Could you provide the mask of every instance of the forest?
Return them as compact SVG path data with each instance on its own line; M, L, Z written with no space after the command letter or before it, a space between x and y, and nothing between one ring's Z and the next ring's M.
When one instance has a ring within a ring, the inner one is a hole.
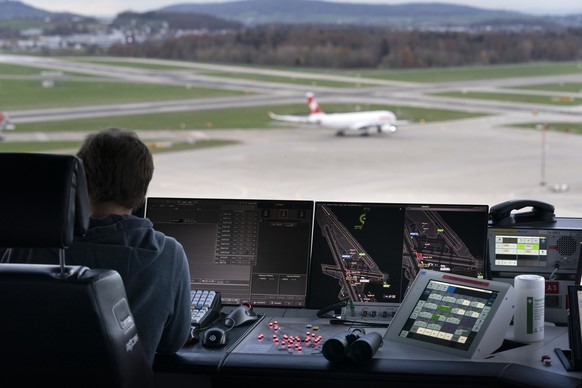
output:
M381 27L331 26L307 25L286 25L276 24L247 28L213 31L204 34L190 35L156 41L111 46L108 50L108 55L174 59L178 60L293 67L406 69L457 66L507 64L546 61L567 61L582 59L582 28L568 28L548 30L535 30L527 29L511 31L505 30L458 31L448 30L397 30Z

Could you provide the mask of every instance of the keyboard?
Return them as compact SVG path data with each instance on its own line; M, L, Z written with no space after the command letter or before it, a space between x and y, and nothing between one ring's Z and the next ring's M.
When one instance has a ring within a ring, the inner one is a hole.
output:
M203 290L191 290L191 303L192 317L191 324L194 326L204 327L213 321L219 314L222 307L220 292Z

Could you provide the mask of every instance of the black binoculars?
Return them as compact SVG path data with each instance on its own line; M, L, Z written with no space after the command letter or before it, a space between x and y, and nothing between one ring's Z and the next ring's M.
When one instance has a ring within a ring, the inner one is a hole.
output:
M337 362L346 359L350 359L358 363L362 363L367 361L372 358L383 342L380 334L376 332L366 334L363 329L354 329L350 331L338 333L324 342L322 349L322 353L326 359L333 362Z

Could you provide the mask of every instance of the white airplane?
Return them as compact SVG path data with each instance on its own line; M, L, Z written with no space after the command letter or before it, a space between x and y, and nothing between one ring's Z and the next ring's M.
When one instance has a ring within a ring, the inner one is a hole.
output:
M342 136L348 133L353 133L363 135L367 135L371 133L396 133L399 125L405 125L409 121L397 120L396 115L392 112L385 110L338 113L331 113L327 114L322 111L315 98L313 93L306 93L309 110L309 116L291 115L279 115L269 111L269 116L275 120L299 123L315 124L324 127L335 129L338 136Z
M0 141L4 140L5 139L5 135L3 133L4 130L13 130L16 128L15 127L10 121L6 114L2 112L0 112Z

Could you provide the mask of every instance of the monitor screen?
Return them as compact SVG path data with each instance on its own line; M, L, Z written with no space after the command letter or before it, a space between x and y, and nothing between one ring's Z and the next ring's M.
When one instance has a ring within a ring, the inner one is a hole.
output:
M581 243L582 239L582 232L578 224L576 229L549 227L502 227L490 226L488 232L489 258L490 268L493 273L507 273L507 277L512 277L516 274L529 273L550 274L550 279L557 278L570 278L575 275L582 255Z
M427 270L420 270L410 289L390 325L384 337L386 339L469 358L488 356L500 347L508 329L515 309L515 292L512 286L507 283Z
M488 205L429 204L364 203L344 202L316 202L308 306L312 308L323 308L345 300L360 302L400 303L420 268L481 278L485 276L485 260L488 214Z
M257 306L280 307L305 307L306 303L313 217L313 201L301 200L198 199L186 198L157 198L151 197L147 199L145 216L152 221L156 229L177 239L183 246L189 262L192 289L220 291L223 305L236 305L247 302Z

